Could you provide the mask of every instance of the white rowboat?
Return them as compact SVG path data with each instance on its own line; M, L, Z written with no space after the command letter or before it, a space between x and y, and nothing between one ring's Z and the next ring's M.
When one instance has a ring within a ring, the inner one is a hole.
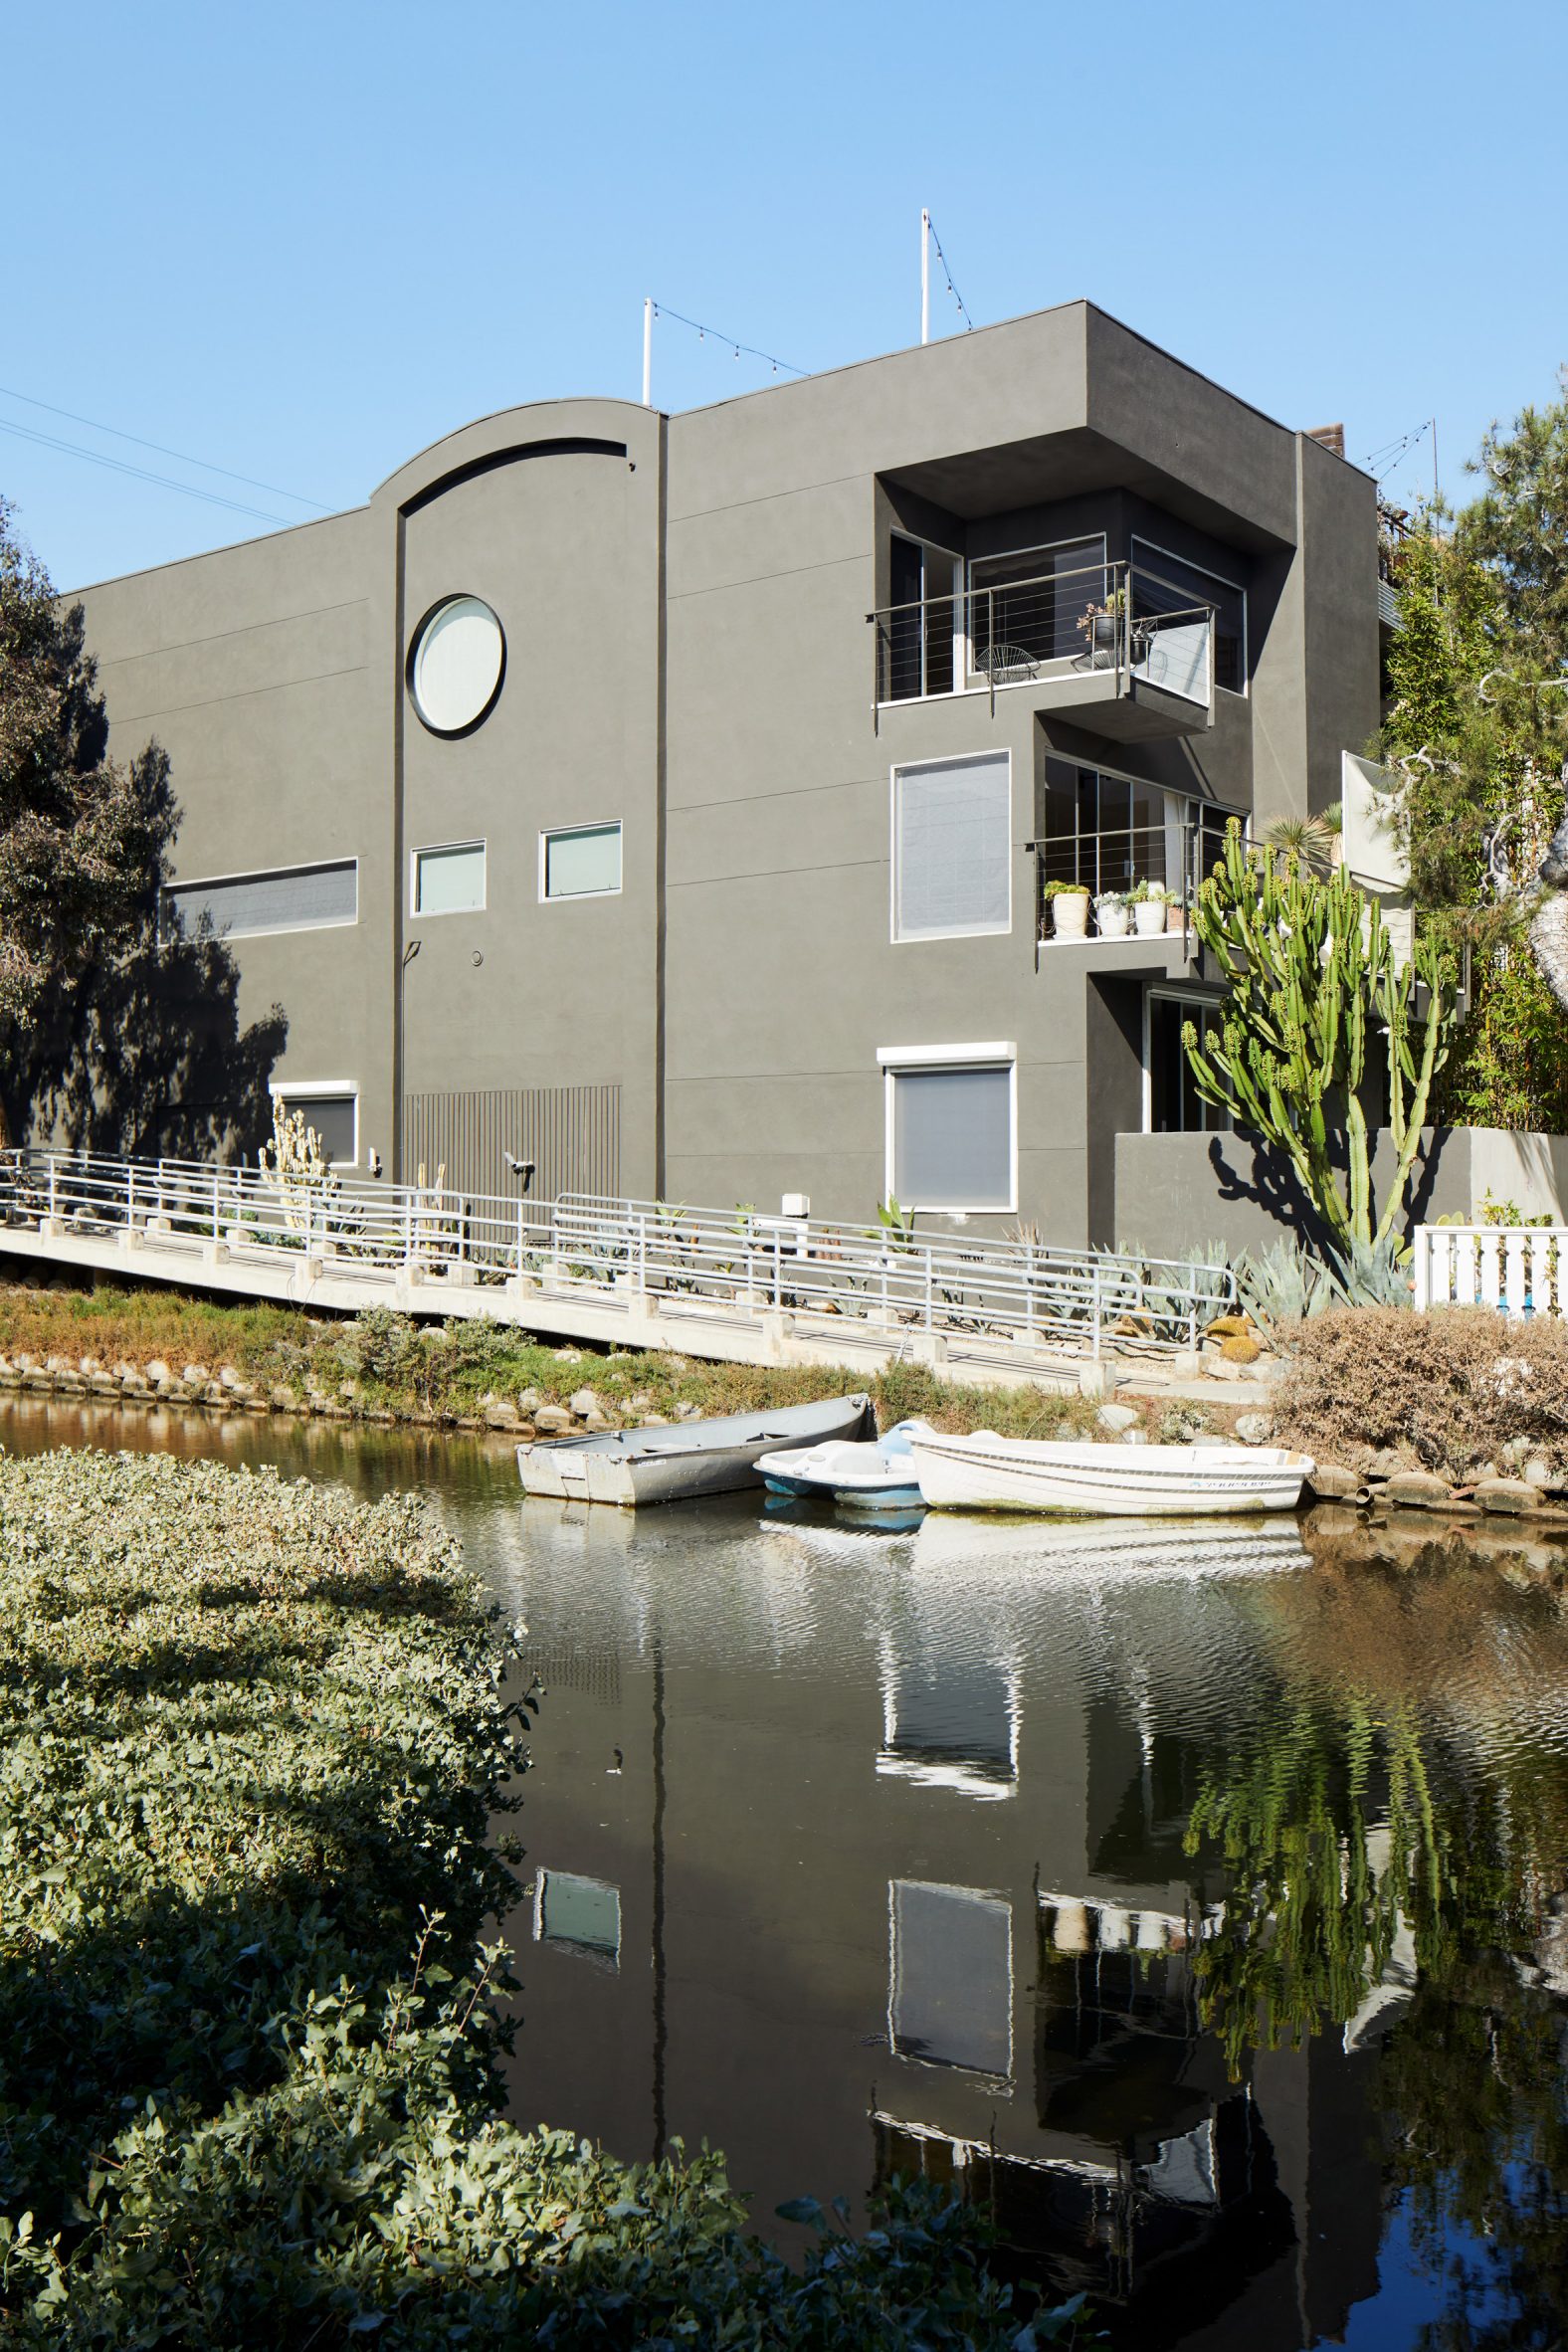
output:
M755 1466L761 1456L780 1448L859 1438L871 1414L869 1395L857 1393L799 1406L693 1420L665 1427L627 1429L518 1445L516 1462L527 1494L605 1502L627 1507L689 1499L762 1484Z
M960 1438L928 1433L911 1436L911 1452L922 1496L931 1508L1116 1516L1180 1517L1293 1510L1313 1466L1308 1458L1279 1449L1237 1446L1126 1446L1113 1443L1057 1443L1007 1439L988 1431Z

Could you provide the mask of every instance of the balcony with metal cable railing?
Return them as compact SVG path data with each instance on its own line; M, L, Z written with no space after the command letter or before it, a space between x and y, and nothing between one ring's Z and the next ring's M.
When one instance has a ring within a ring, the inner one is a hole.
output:
M867 615L875 634L875 702L879 713L889 705L966 693L985 693L994 707L998 692L1022 688L1037 707L1078 713L1099 733L1123 739L1198 732L1213 723L1217 613L1146 567L1119 560L971 582L963 591L894 604Z

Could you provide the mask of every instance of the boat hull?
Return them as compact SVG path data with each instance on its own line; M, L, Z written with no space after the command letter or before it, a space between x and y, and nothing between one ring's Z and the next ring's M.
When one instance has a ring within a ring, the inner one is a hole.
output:
M528 1495L608 1503L630 1509L702 1497L763 1484L756 1465L762 1456L783 1447L858 1437L870 1413L869 1396L858 1393L797 1407L693 1421L662 1429L634 1429L518 1446L518 1474Z
M1075 1516L1189 1517L1276 1512L1294 1509L1312 1466L1306 1458L1275 1449L1232 1447L1129 1447L1112 1444L1053 1444L1004 1439L983 1433L967 1438L920 1437L911 1443L922 1497L930 1508Z

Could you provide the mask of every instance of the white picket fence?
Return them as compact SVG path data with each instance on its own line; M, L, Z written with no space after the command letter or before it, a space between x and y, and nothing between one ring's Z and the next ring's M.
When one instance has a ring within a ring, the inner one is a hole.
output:
M1421 1226L1414 1233L1414 1301L1418 1310L1449 1304L1483 1306L1516 1315L1536 1313L1568 1316L1568 1227L1496 1227Z

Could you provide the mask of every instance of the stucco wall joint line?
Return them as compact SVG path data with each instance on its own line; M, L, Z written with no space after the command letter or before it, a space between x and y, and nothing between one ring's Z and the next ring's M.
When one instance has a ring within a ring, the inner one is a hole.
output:
M277 682L270 685L202 698L182 704L156 706L140 712L116 714L110 724L116 728L203 707L209 707L291 689L340 677L363 674L370 666L366 664L356 664L339 669Z
M872 789L884 796L887 789L885 772L875 775L836 780L824 783L773 788L744 795L699 802L671 804L670 814L702 812L718 808L748 808L777 798L796 797L825 792Z
M366 608L370 600L366 597L357 597L318 607L308 608L198 637L151 646L120 656L100 658L99 669L108 669L139 661L151 660L199 646L257 634L264 630L285 627L294 622L343 611Z
M667 887L709 887L747 880L772 880L796 875L815 876L879 867L885 869L890 861L885 857L859 861L815 862L809 865L790 868L746 871L709 877L676 878L669 881Z
M867 477L864 471L858 471L846 476L831 478L757 494L755 497L729 500L709 508L691 509L670 517L671 528L683 522L699 520L710 516L740 511L755 506L774 503L786 498L809 495L827 489L866 482Z
M851 564L871 564L871 550L864 549L846 555L800 566L778 568L761 575L749 575L739 579L719 582L706 586L671 592L669 602L674 602L721 594L755 585L765 585L773 581L801 576Z

